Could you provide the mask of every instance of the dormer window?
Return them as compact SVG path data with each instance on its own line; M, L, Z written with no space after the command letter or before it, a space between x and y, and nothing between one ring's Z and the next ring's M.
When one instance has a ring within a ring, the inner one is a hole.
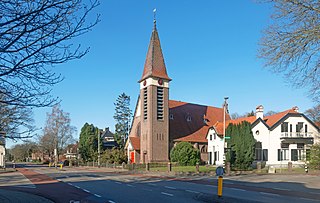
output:
M174 118L173 114L170 114L169 118L171 119L169 120L173 120Z
M192 121L192 118L189 114L187 117L187 121L190 122Z

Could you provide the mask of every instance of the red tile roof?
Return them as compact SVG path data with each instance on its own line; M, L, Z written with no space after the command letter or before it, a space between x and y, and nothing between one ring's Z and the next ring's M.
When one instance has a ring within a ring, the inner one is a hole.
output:
M140 80L141 81L149 77L155 77L164 79L168 80L172 80L169 77L167 73L163 55L158 34L156 27L154 27L151 38L147 54L143 72L142 77Z
M134 150L140 150L140 138L138 137L129 137L129 138Z
M268 126L271 127L275 124L281 119L289 113L298 113L293 108L279 113L277 113L269 116L265 116L263 119ZM238 124L244 121L246 121L252 124L253 123L257 120L256 117L257 116L251 116L247 117L244 117L227 121L226 123L226 127L230 124ZM216 128L216 130L219 135L222 135L223 133L223 122L219 122L212 126Z
M223 120L223 108L220 108L189 103L172 100L169 100L169 112L173 117L173 119L170 119L169 122L170 140L180 141L197 142L207 142L206 137L209 128L219 121L222 122ZM226 120L230 120L230 116L226 113ZM188 122L188 116L192 120Z

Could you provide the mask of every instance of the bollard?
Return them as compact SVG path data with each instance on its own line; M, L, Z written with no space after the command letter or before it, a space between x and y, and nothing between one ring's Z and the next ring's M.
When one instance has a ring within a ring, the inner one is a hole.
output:
M308 167L306 163L305 166L305 173L308 173Z
M199 173L199 163L196 163L196 172Z
M122 169L125 169L125 162L123 162L122 165Z
M146 171L149 171L150 170L150 166L149 163L146 163Z
M62 169L63 168L63 164L60 164L60 169Z
M219 198L222 197L222 193L223 183L223 178L224 177L220 176L218 178L218 196Z
M172 165L170 161L168 164L168 172L171 172L172 170Z
M261 162L257 162L257 172L260 173L261 173Z
M222 197L223 182L223 178L224 170L222 166L220 166L216 168L216 174L218 177L218 191L217 191L219 199L221 197Z
M227 162L226 165L226 175L229 176L230 174L231 169L230 164L230 162Z
M288 162L288 172L292 172L292 162Z

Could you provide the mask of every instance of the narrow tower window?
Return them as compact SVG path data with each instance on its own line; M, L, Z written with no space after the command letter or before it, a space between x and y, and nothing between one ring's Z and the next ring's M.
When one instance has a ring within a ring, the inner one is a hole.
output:
M163 115L164 103L163 99L164 99L163 91L163 87L157 87L157 119L159 120L163 120Z
M142 101L144 101L143 104L144 120L148 119L147 118L148 111L147 108L147 88L144 88L143 95L144 100Z

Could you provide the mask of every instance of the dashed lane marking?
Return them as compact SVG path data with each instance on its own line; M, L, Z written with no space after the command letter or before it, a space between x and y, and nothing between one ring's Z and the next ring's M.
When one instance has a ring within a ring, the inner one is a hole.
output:
M123 184L120 182L114 182L117 184Z
M247 190L236 188L230 188L230 189L238 191L245 191Z
M161 194L169 196L173 196L173 194L162 192L161 193Z
M205 186L212 187L216 187L218 186L212 185L206 185Z
M82 190L88 193L90 193L90 191L85 189Z
M74 186L79 189L81 188L79 186Z
M290 191L290 189L282 188L273 188L277 190Z
M281 196L278 194L270 193L260 192L260 194L272 196Z
M184 190L187 192L194 193L198 194L199 192L191 190Z
M317 202L318 200L307 198L299 198L302 200L313 201Z
M111 200L107 201L110 203L117 203Z
M68 183L68 185L73 186L73 184L72 183Z
M97 194L94 194L94 196L101 198L101 196Z
M135 187L133 185L129 184L126 185L129 187Z
M175 187L165 186L164 185L165 188L170 189L176 190L176 188Z

